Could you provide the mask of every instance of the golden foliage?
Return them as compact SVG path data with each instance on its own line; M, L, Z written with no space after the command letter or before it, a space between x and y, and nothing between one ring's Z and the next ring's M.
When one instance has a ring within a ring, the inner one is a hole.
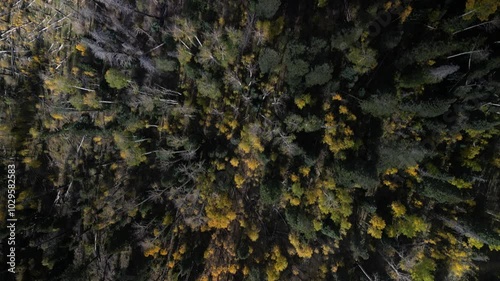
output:
M236 185L237 188L241 188L243 184L245 181L244 177L242 175L238 174L237 173L234 177L234 181Z
M63 115L58 113L53 113L49 114L52 115L50 116L56 120L63 120L65 119Z
M340 159L344 159L345 157L342 152L352 148L356 145L353 139L354 132L351 128L345 121L351 121L356 120L356 116L350 112L345 105L339 105L339 111L340 115L337 121L332 111L325 114L325 132L323 138L323 143L327 144L330 151L334 153L334 155L339 157ZM323 109L327 112L330 108L330 101L326 101L323 105ZM340 95L336 94L332 99L332 101L337 101L341 100Z
M236 219L236 213L232 209L232 203L230 199L225 195L215 195L215 197L207 201L205 208L206 215L208 219L207 224L209 228L224 229L228 228L231 222Z
M307 177L309 175L310 171L310 167L308 167L304 166L300 168L299 171L304 177Z
M407 174L415 178L418 177L418 167L419 169L418 163L417 165L410 167L408 167L405 171Z
M96 93L95 92L91 92L84 95L83 100L83 104L95 109L100 108L101 105L97 99Z
M469 237L468 239L468 243L470 247L474 247L478 249L481 249L484 245L484 243L483 243L479 240L472 237Z
M308 245L300 242L299 237L295 234L290 232L289 237L289 241L290 243L294 248L297 255L298 256L302 258L311 258L313 253L313 252L312 248Z
M256 225L252 224L251 224L250 228L247 228L247 235L251 241L255 241L259 238L259 234L260 230Z
M295 98L294 101L298 108L301 109L307 105L310 104L311 100L311 98L309 94L305 94L307 95L302 95Z
M144 250L144 255L145 257L154 256L162 249L158 246L156 245L151 247L150 248L145 251Z
M233 158L230 160L230 164L234 167L237 167L239 164L239 160L235 158Z
M367 232L373 237L379 239L382 237L382 230L385 228L386 224L384 220L380 217L377 215L373 215L371 219L370 220L370 225Z
M286 269L288 265L287 259L281 253L278 246L274 246L271 252L270 257L271 261L272 261L268 267L266 269L267 280L270 281L274 281L279 280L280 273Z
M76 45L75 48L75 49L79 51L82 56L84 56L86 53L87 48L84 44L80 43Z
M412 7L411 6L407 6L400 15L400 22L403 23L407 20L408 16L410 15L412 11Z
M468 189L472 188L472 183L468 182L464 181L466 180L456 178L454 177L453 179L449 180L449 183L455 186L460 189Z
M393 212L394 217L401 217L406 214L406 209L404 205L399 202L396 201L391 204L392 214Z
M398 171L398 169L396 168L391 168L387 169L384 173L384 175L392 175L397 173Z
M342 99L341 95L337 93L332 97L333 102L334 101L341 101Z
M260 164L260 163L257 159L253 158L249 159L244 160L248 168L252 171L256 169Z

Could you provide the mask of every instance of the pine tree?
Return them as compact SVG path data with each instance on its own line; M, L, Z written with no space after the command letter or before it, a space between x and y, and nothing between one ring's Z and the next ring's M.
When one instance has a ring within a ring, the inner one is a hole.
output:
M447 112L452 104L456 101L454 98L450 100L441 100L430 102L424 102L405 104L401 104L401 110L412 113L419 117L427 118L431 118L435 117L440 116Z
M280 57L278 53L274 50L269 48L264 48L261 52L258 59L260 71L264 73L268 73L273 71L280 61Z
M328 64L321 64L323 65L315 66L312 70L312 71L308 73L305 77L306 86L310 87L312 86L319 85L323 85L325 84L332 79L332 75L333 71L332 67Z
M416 165L426 157L430 155L430 152L425 149L414 144L397 143L392 143L389 145L381 145L379 152L379 160L377 165L377 169L379 173L385 171L390 168L405 169Z
M255 7L255 11L257 15L257 16L268 19L273 17L279 8L281 4L281 0L258 0Z
M382 94L380 95L375 95L366 100L361 101L360 104L361 109L365 112L379 118L388 117L397 112L399 103L396 97L389 94Z

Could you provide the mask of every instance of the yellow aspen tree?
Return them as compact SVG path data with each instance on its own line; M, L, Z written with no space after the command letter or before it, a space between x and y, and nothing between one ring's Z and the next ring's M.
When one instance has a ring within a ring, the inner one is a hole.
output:
M372 216L372 217L370 220L370 224L367 232L373 237L379 239L382 237L382 230L385 228L386 224L384 220L376 214Z

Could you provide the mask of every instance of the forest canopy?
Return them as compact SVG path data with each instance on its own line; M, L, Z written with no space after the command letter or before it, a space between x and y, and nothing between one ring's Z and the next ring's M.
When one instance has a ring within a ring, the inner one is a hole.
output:
M495 0L437 1L431 0L307 1L254 0L250 1L154 0L7 0L0 2L0 143L2 150L2 171L16 164L16 274L5 270L7 256L2 253L2 280L323 280L450 280L500 280L500 197L499 182L500 160L500 37L500 2ZM0 236L4 246L8 240L6 192L0 196Z

